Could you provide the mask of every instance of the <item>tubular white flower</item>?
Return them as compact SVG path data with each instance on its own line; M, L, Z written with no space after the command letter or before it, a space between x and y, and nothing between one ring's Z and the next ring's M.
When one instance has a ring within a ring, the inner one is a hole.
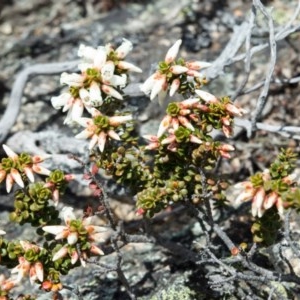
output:
M99 86L98 83L97 83L93 81L90 86L89 93L89 98L90 96L89 103L92 106L98 106L102 105L103 102L102 99L101 91Z
M174 61L175 60L177 55L178 55L179 49L182 42L182 40L180 39L178 40L177 40L174 44L168 51L165 57L165 61L166 63L170 63Z
M106 85L103 84L101 87L102 91L108 95L109 95L117 99L122 100L123 100L123 98L121 94L116 90L113 87Z
M5 144L2 145L2 146L4 150L8 157L12 158L14 160L18 159L18 155L9 147Z
M176 75L179 74L181 74L187 72L189 69L187 67L179 65L175 65L171 67L170 68L170 72L171 72Z
M107 135L113 139L117 140L121 140L118 134L113 130L109 130L107 133Z
M101 46L97 48L96 54L93 60L94 67L98 69L99 70L103 67L106 62L107 56L107 52L105 47Z
M74 209L71 207L65 206L62 210L61 215L63 218L65 223L68 224L69 224L71 220L75 220L76 218L73 212Z
M104 151L104 149L106 141L107 133L106 133L102 131L102 133L101 131L98 137L98 147L101 153L102 152Z
M142 71L143 70L133 64L125 61L120 61L117 66L121 69L127 70L129 71L141 73Z
M123 75L114 75L106 82L103 83L113 86L117 87L115 86L125 87L125 86L127 82L127 78L126 74L121 74Z
M195 129L191 123L190 123L186 117L182 116L179 116L177 117L180 123L185 127L192 131L196 130Z
M94 134L92 137L88 147L89 151L90 150L94 148L98 141L98 135Z
M24 183L18 170L17 170L13 168L12 167L10 173L12 178L20 187L24 188Z
M115 54L116 52L118 58L121 59L125 57L132 49L133 47L132 43L128 40L124 38L123 39L123 43L115 50Z
M169 95L172 97L177 91L180 86L180 80L177 78L173 80L171 84Z
M55 261L66 256L68 252L67 246L63 246L60 250L56 252L52 259L52 261Z
M70 110L72 121L73 121L81 117L83 113L84 107L82 102L81 99L75 99L74 103L73 104L72 109Z
M12 174L7 174L6 179L6 189L7 193L11 193L10 192L13 186L14 182L14 180L12 176L10 175Z
M166 115L162 120L159 126L158 132L157 133L157 137L160 138L168 128L170 126L172 119L172 117L168 115Z
M199 71L198 70L210 67L212 64L207 62L201 61L190 61L185 63L186 67L190 68L189 69L195 70Z
M166 76L162 74L156 77L153 87L151 91L150 98L150 100L153 100L163 89L166 82Z
M56 109L60 109L62 106L66 106L67 103L71 103L73 98L73 96L71 94L67 93L63 93L63 94L51 98L51 102L52 106Z
M105 81L109 81L112 77L114 73L115 67L114 63L111 61L107 61L101 69L101 72L104 83Z
M110 125L115 126L117 126L128 121L131 121L132 119L132 115L126 115L124 116L113 116L109 118L109 121Z
M60 82L61 84L65 84L69 86L78 87L79 87L83 86L83 82L84 82L85 78L84 76L76 73L69 74L65 72L64 71L61 75Z
M140 86L140 90L146 94L146 95L150 94L151 91L153 87L155 82L155 78L157 75L157 73L152 74L148 79L147 77L146 81Z
M97 50L92 47L88 46L83 45L85 44L80 44L78 51L78 56L83 58L89 60L93 61Z
M195 90L195 93L202 99L207 102L217 102L218 100L215 96L207 92L200 90Z

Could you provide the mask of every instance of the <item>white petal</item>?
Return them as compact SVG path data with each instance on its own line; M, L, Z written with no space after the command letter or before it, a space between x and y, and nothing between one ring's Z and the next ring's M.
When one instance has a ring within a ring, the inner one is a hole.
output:
M107 52L105 47L101 46L97 48L97 50L96 54L94 58L94 66L99 70L103 67L106 61L107 57Z
M127 70L129 71L141 73L143 71L140 68L131 63L124 61L120 61L117 66L121 69Z
M93 48L89 46L86 46L82 44L80 44L78 51L78 56L81 57L85 58L85 59L93 61L94 58L96 54L96 49Z
M32 169L35 173L45 175L47 176L50 175L51 171L48 169L44 167L37 164L33 164Z
M151 91L150 98L150 100L153 100L158 94L158 93L164 89L164 86L166 82L166 76L164 75L159 76L156 80L155 78L155 81L153 87Z
M102 104L102 100L101 91L99 86L98 83L94 82L92 82L90 86L90 99L91 105L96 106L100 106Z
M118 58L121 59L125 57L132 49L133 47L132 43L128 40L124 38L123 39L123 43L115 50L115 54L116 52Z
M120 93L110 86L106 85L102 85L102 91L108 95L109 95L117 99L122 100L123 100L123 98L121 94Z
M174 61L175 60L177 55L179 51L180 46L182 42L182 40L180 39L178 40L177 40L174 44L168 51L165 57L165 61L166 63L170 63Z
M108 135L104 132L101 132L98 137L98 146L100 151L103 152L105 146L106 140L106 136Z
M73 245L77 242L78 238L78 233L76 232L72 232L68 235L67 240L69 245Z
M85 118L84 117L76 119L76 122L82 126L85 127L87 127L93 124L93 119L89 118Z
M76 135L75 138L80 139L87 139L91 137L94 133L94 132L88 129L86 129Z
M60 234L63 230L67 228L68 227L60 225L57 225L53 226L45 226L41 228L46 232L50 233L54 235Z
M68 223L72 220L75 220L76 218L73 212L73 208L71 207L65 207L63 208L61 213L64 220L66 224L70 224Z
M58 252L56 252L52 259L52 261L55 261L61 258L65 257L68 252L67 246L63 246Z
M86 70L94 67L95 66L91 63L80 63L79 65L78 63L78 68L82 73L86 72Z
M77 120L75 119L81 118L81 117L83 113L84 107L82 102L81 99L76 99L72 107L72 112L71 116L72 120Z
M79 91L80 100L81 99L83 100L81 101L88 102L89 102L90 98L90 94L87 89L83 88L82 87Z
M18 170L17 170L13 168L12 167L10 173L13 179L20 187L24 188L24 183Z
M128 115L124 116L114 116L109 118L109 121L110 125L114 126L118 126L119 124L124 123L128 121L132 120L132 115Z
M18 159L18 155L9 147L7 145L3 144L2 146L8 157L12 158L13 160Z
M196 93L199 97L200 95L200 98L207 102L216 102L217 100L217 98L213 95L207 92L200 90L195 90Z
M115 66L113 62L111 61L107 61L103 67L102 66L101 72L104 83L106 81L109 81L112 77L114 73Z
M201 61L188 61L190 62L186 62L186 66L190 69L194 70L198 70L206 68L211 66L212 64L207 62Z
M51 99L51 103L54 108L57 109L61 108L61 107L66 105L66 103L70 100L68 99L73 98L71 94L67 93L64 93L56 97L52 97Z
M125 87L125 86L127 82L127 78L126 74L121 74L123 75L118 76L120 75L113 75L111 79L107 82L109 85L116 86Z
M89 144L89 148L88 146L89 150L90 150L94 148L98 141L98 135L94 134L91 139L90 143Z
M146 81L140 86L140 90L146 94L146 95L150 94L151 91L154 85L155 81L155 79L154 79L157 75L157 73L152 74L148 79L147 77Z
M171 67L170 70L172 73L178 75L176 74L181 74L187 72L188 70L188 68L184 66L179 65L175 65Z
M111 138L116 140L120 140L120 138L118 134L113 130L109 130L107 134L108 134L109 138L110 136Z
M157 135L158 138L160 138L164 133L170 125L172 120L172 117L168 115L166 115L162 120L159 127Z
M80 87L83 85L83 82L85 78L81 75L76 73L69 74L65 72L64 71L61 75L60 82L61 84L65 84L69 86Z
M171 84L169 95L172 97L176 92L178 89L180 85L180 80L177 78L173 80Z

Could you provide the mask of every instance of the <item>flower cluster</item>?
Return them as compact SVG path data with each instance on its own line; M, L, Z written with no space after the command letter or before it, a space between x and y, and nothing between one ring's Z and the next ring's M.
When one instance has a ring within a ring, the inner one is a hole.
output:
M89 147L90 151L97 144L100 151L103 152L107 137L120 141L120 136L114 131L118 126L123 123L131 120L131 116L108 116L101 112L103 107L112 100L123 100L122 90L128 83L127 73L131 71L136 72L142 72L142 70L131 63L123 60L132 49L132 43L126 39L123 39L123 43L115 50L111 44L100 46L96 49L82 44L79 48L78 55L83 60L78 66L81 74L73 73L71 74L63 73L60 80L61 84L69 86L69 90L57 97L52 97L51 101L53 106L57 109L62 108L63 112L68 112L67 116L64 123L68 124L72 123L76 123L86 128L85 130L76 136L76 138L83 139L92 138ZM82 118L84 108L93 118Z
M150 150L157 149L162 145L168 145L168 150L176 152L178 149L178 143L185 143L189 142L197 144L201 144L208 139L204 136L208 134L211 127L217 129L222 128L223 132L227 137L231 132L233 117L237 115L242 116L245 112L245 111L237 107L226 98L219 100L213 95L209 93L199 90L195 90L198 97L190 98L180 102L173 102L169 103L166 111L167 115L163 117L158 130L157 135L144 135L144 138L151 143L144 148ZM217 149L223 158L230 158L229 152L233 151L234 147L228 144L218 145ZM206 142L208 147L210 143Z
M7 146L3 144L3 148L6 153L8 157L1 160L0 167L0 184L6 177L6 189L9 194L15 182L21 187L24 188L24 182L25 176L30 182L34 182L34 173L45 175L49 175L51 171L41 166L40 163L50 156L45 156L43 157L38 155L30 157L27 153L22 153L18 155Z
M141 85L141 89L145 94L150 95L150 99L153 100L157 96L160 104L162 104L168 92L171 97L177 92L185 94L193 92L195 86L200 86L206 82L199 71L210 66L210 63L199 61L185 61L182 57L176 60L182 40L177 40L174 44L168 51L163 62L162 60L158 66L158 70L153 74Z
M297 190L295 187L296 181L295 183L296 176L291 173L294 167L295 155L290 149L283 151L278 156L274 163L272 163L269 169L251 176L249 181L245 181L237 184L233 187L239 192L239 196L235 200L236 203L240 203L252 200L252 215L255 217L261 218L265 212L269 210L273 207L276 207L278 213L281 218L283 217L284 209L294 204L288 202L292 196L293 200L298 198L294 194Z
M54 234L56 240L66 240L67 244L63 245L53 256L53 262L62 258L68 255L71 259L71 264L75 264L79 260L84 267L86 264L86 260L90 254L97 255L104 255L103 251L92 242L99 242L103 241L102 236L102 232L106 231L106 228L99 226L91 225L92 217L88 217L81 220L77 220L73 212L73 208L69 207L64 207L62 213L65 225L46 226L42 227L44 231L48 233Z
M93 118L80 118L76 121L86 129L81 132L74 137L81 139L85 139L90 138L91 140L89 144L89 150L92 150L97 144L100 152L103 152L107 138L113 139L118 141L121 140L119 135L116 133L115 128L118 128L122 124L132 120L132 115L116 116L109 117L104 115L99 111L97 109L93 108L91 113Z

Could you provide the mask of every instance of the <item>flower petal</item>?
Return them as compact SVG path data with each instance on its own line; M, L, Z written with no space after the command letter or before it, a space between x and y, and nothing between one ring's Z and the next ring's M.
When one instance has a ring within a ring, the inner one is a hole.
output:
M24 167L24 171L30 182L34 182L34 175L32 169L33 168L28 167Z
M73 208L71 207L65 206L62 210L62 212L61 213L65 223L66 224L68 225L69 224L71 220L75 220L76 218L73 212Z
M33 164L32 169L34 172L42 175L46 175L46 176L50 175L51 171L44 167L37 164Z
M52 234L55 235L59 234L68 227L61 225L54 225L52 226L45 226L41 228L44 230L44 231Z
M175 65L171 67L170 68L170 72L171 72L176 75L184 73L188 71L188 68L184 66L179 65Z
M176 92L180 86L180 80L177 78L173 80L171 84L169 95L172 97Z
M133 64L125 61L120 61L117 66L118 68L130 71L135 72L141 73L142 71L143 70Z
M110 138L117 140L121 140L119 135L113 130L109 130L107 133Z
M195 93L202 99L207 102L211 102L213 103L218 102L218 99L213 95L207 92L200 90L195 90Z
M165 61L166 63L170 63L174 61L175 60L177 55L179 51L180 46L182 42L182 40L180 39L178 40L177 40L174 44L168 51L165 57Z
M52 259L52 261L55 261L62 258L66 256L68 252L67 246L63 246L61 249L56 252Z
M24 183L20 174L18 170L13 168L12 167L10 173L13 179L20 187L24 188Z
M104 132L100 132L99 136L98 137L98 145L100 152L103 152L105 146L107 134Z
M168 128L170 126L172 119L173 118L169 115L166 115L162 120L161 122L158 130L157 137L160 138Z
M78 233L76 232L71 232L67 237L68 244L70 245L74 245L78 240Z
M124 38L123 39L123 43L115 50L115 54L116 52L118 58L121 59L125 57L132 49L133 47L132 43L128 40Z
M122 100L123 100L123 98L121 94L116 90L110 86L106 85L103 84L101 87L102 91L108 95L109 95L117 99Z
M14 160L18 159L18 155L9 147L7 145L3 144L2 146L8 157L12 158Z
M95 67L99 70L103 67L106 61L107 57L107 52L105 47L101 46L99 47L98 47L95 55L93 60L94 66Z

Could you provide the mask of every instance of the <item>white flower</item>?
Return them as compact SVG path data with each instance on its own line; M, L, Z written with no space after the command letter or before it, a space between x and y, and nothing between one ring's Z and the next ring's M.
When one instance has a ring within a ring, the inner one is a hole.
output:
M83 113L84 107L82 100L79 98L74 98L71 94L67 93L64 93L60 95L55 97L51 97L51 102L54 108L57 109L63 107L62 111L64 112L68 111L67 117L66 118L64 122L64 124L69 124L73 122L75 120L81 117Z

